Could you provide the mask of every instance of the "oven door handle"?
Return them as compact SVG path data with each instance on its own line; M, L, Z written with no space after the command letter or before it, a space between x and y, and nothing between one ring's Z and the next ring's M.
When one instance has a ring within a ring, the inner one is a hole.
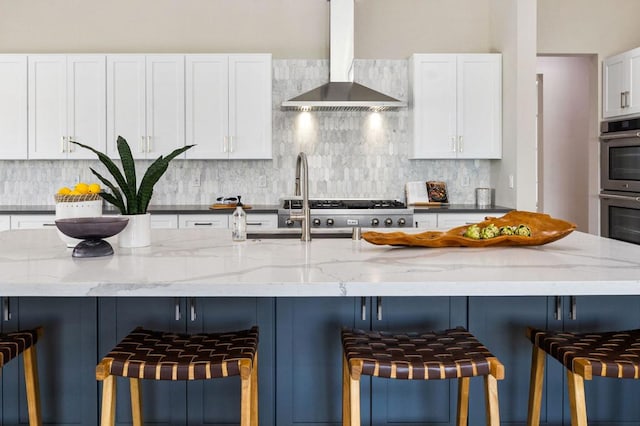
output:
M609 194L599 194L599 198L602 199L612 199L616 200L633 201L640 202L640 196L636 197L629 196L625 196Z
M626 133L605 134L600 136L600 139L602 142L606 142L610 140L622 139L627 138L640 138L640 132L624 132Z

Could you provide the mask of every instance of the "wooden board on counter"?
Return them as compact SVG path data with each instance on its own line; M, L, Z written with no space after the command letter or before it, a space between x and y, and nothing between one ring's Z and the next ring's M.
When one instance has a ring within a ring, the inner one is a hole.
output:
M224 210L222 209L230 210L234 209L237 207L237 203L232 203L234 204L214 204L209 207L209 209L216 210ZM252 206L244 204L242 206L244 210L248 210L252 208Z

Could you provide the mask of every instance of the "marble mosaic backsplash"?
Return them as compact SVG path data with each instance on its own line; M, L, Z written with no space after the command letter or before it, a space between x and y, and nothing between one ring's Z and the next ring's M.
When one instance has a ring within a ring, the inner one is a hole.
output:
M474 188L490 185L490 160L409 160L411 130L408 126L408 109L378 113L364 112L296 112L279 110L282 102L328 81L328 60L273 60L273 160L173 160L167 172L155 187L152 204L210 204L219 196L241 195L248 204L277 204L279 199L293 194L296 156L301 150L307 154L309 165L310 194L312 198L335 197L404 199L404 184L409 181L443 180L447 183L451 203L474 203ZM96 181L88 167L104 170L99 161L87 160L5 160L0 162L0 205L54 205L53 195L58 187L74 185L78 179L88 182ZM404 101L408 96L407 60L356 60L354 65L355 81ZM141 160L140 176L150 162Z

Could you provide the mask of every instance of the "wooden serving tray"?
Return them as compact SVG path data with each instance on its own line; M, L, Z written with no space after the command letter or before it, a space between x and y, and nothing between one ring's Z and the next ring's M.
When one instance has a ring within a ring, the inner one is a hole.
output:
M215 210L222 209L234 209L237 207L237 203L232 203L234 204L214 204L209 207L209 209ZM243 204L242 206L244 210L248 210L252 208L252 206Z
M402 232L383 233L370 231L362 233L362 238L373 244L382 245L428 247L432 248L445 247L481 247L504 246L531 246L547 244L562 238L569 234L576 228L575 224L563 220L552 218L549 214L521 211L512 211L499 218L493 217L488 217L477 225L483 227L491 223L498 227L510 225L515 226L522 224L527 225L531 231L531 237L512 235L503 235L488 239L477 240L462 236L469 225L455 227L446 232L430 231L417 234L409 234Z

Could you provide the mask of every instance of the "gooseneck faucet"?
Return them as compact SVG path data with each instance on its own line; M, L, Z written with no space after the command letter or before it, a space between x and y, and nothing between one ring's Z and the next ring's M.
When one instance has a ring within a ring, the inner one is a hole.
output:
M297 157L296 164L295 187L294 196L300 196L301 194L303 200L301 212L298 213L290 212L290 220L295 221L300 221L302 230L301 239L303 241L311 241L310 222L309 194L308 171L308 164L306 155L304 152L300 152Z

